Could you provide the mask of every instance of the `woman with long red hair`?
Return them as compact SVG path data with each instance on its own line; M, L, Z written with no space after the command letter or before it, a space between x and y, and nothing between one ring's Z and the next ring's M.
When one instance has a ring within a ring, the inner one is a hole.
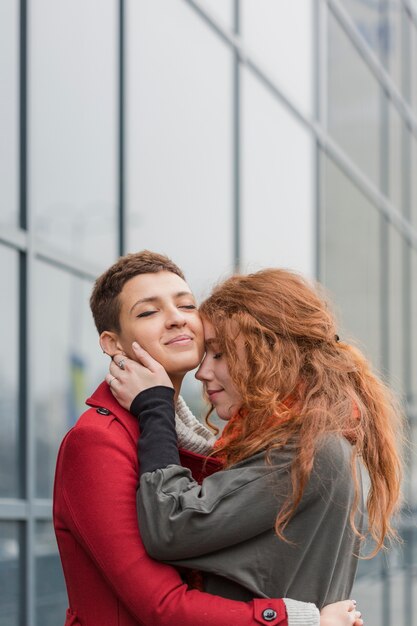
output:
M228 421L221 437L216 442L212 455L220 461L223 469L197 484L179 463L174 421L175 417L172 386L162 367L138 346L135 353L143 365L131 363L121 372L114 362L111 366L112 393L140 419L141 480L138 495L139 523L146 548L152 557L202 571L205 590L238 599L279 596L312 602L320 607L350 596L362 540L371 536L375 555L396 533L392 520L400 501L402 415L392 394L372 370L366 358L351 344L339 339L335 320L321 292L295 273L280 269L268 269L249 275L235 275L220 284L200 307L205 332L206 354L196 375L220 418Z

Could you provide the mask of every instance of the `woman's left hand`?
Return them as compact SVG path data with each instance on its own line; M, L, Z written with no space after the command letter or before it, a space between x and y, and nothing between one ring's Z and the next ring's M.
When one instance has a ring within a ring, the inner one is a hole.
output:
M363 626L364 623L361 617L361 613L357 610L355 601L349 600L334 603L326 606L320 612L320 626Z
M172 388L173 385L163 366L154 359L142 348L135 341L132 345L137 361L130 359L122 354L117 354L113 356L109 368L109 372L106 376L106 380L113 395L122 407L129 410L134 399L141 391L156 386L167 386Z

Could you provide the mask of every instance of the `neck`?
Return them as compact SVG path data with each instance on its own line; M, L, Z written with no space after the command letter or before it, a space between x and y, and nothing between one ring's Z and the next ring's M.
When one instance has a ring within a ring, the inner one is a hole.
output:
M172 375L170 374L169 376L174 387L174 398L176 402L178 398L178 397L180 393L182 383L184 376L184 374L178 375Z

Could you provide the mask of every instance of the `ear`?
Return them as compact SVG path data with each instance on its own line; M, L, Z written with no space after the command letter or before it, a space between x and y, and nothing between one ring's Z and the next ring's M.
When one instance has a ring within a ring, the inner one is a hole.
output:
M104 353L111 357L118 353L125 353L120 341L118 334L114 332L110 331L103 331L100 336L99 342L102 349Z

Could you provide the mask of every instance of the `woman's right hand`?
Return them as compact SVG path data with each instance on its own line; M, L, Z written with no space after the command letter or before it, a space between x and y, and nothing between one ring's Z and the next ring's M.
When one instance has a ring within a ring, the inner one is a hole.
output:
M129 359L125 354L115 354L112 358L106 380L113 395L122 407L129 410L133 400L138 394L146 389L159 385L173 387L172 383L164 368L143 349L137 343L133 343L132 348L136 358L136 361Z
M347 600L334 603L326 606L320 612L320 626L363 626L363 621L361 618L361 614L356 608L356 603L351 600Z

